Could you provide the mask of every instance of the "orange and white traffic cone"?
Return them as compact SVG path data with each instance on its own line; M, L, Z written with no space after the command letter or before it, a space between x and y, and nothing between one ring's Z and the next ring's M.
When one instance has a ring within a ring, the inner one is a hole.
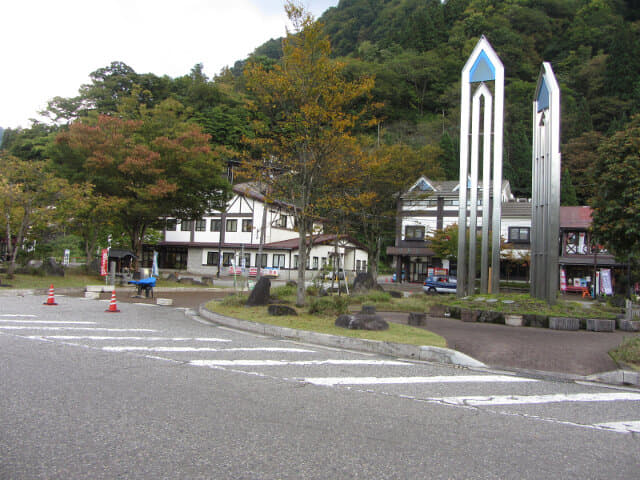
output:
M54 288L52 283L50 286L50 287L48 295L48 298L46 302L44 302L44 305L59 305L55 302L54 293Z
M112 293L112 294L109 307L105 312L109 312L116 313L121 311L117 308L116 301L116 295L115 288Z

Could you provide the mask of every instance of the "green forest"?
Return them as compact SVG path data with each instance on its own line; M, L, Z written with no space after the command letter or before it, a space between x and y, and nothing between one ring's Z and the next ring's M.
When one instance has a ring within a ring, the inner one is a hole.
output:
M458 179L460 72L476 43L484 34L498 54L505 68L504 176L517 196L528 197L531 193L531 136L532 100L542 61L551 63L561 88L562 205L598 205L598 176L607 176L603 155L619 135L629 139L629 129L634 132L633 116L640 113L640 0L342 0L316 20L330 43L331 58L340 63L344 81L373 78L367 103L376 107L376 112L353 129L361 144L385 149L392 156L415 159L415 174L404 179L404 189L421 174ZM96 123L100 114L131 121L152 122L157 135L167 135L166 118L199 127L192 135L208 134L209 148L220 172L223 164L242 164L246 159L262 154L256 146L256 119L263 115L255 108L256 92L248 87L248 69L258 66L266 72L278 65L283 55L283 39L272 39L210 79L200 63L179 78L136 72L132 66L116 61L91 73L90 82L80 88L77 97L52 99L43 113L48 122L37 122L27 129L4 129L1 143L3 154L25 161L53 162L58 174L73 182L97 180L75 175L69 154L78 122ZM129 126L132 136L146 135L149 146L155 141L148 128ZM189 204L182 213L196 214L200 210ZM622 175L635 174L633 162ZM354 112L363 105L352 105Z

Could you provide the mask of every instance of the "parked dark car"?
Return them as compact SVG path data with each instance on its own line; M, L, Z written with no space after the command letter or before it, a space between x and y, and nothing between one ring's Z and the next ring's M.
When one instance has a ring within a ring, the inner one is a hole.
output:
M426 278L423 285L423 290L427 293L431 294L436 293L456 293L457 284L457 280L455 278L446 276L432 276Z

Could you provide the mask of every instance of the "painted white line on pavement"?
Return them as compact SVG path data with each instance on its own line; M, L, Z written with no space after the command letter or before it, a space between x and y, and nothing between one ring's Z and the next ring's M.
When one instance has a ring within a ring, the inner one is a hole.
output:
M300 366L323 365L365 365L388 366L407 366L412 364L406 362L379 360L345 360L336 359L332 360L320 360L298 361L272 360L194 360L188 363L197 366L282 366L293 365Z
M80 321L66 321L44 320L10 320L0 319L0 323L8 323L31 324L65 324L88 325L94 325L98 322Z
M105 346L101 348L106 351L119 352L134 351L157 352L255 352L282 352L305 353L316 353L311 350L292 348L277 348L257 347L251 348L247 347L237 348L225 348L221 349L208 347L171 347L163 346L155 347L133 346Z
M610 430L620 433L640 433L640 421L624 421L622 422L611 422L595 424L592 426L599 428Z
M115 332L156 332L156 330L148 329L123 329L113 328L91 327L48 327L26 326L0 326L0 330L27 330L50 331L65 331L70 330L74 331L83 330Z
M317 377L303 378L305 382L317 385L329 386L340 385L362 385L393 384L416 384L439 383L477 383L512 382L537 382L537 380L525 378L502 375L454 375L450 376L412 377L324 377L326 378Z
M557 394L522 396L516 395L491 396L449 397L430 398L426 400L456 405L476 406L507 405L538 404L568 402L599 402L622 401L640 401L640 394L629 392L617 392L613 393L588 393L566 394Z
M0 317L22 317L33 318L37 317L36 315L28 314L0 314Z
M208 342L231 342L231 340L218 338L200 337L202 338L194 337L151 337L129 336L101 336L79 335L50 335L48 336L30 336L25 338L32 338L30 339L44 338L52 340L82 340L111 341L115 340L136 341L185 341Z

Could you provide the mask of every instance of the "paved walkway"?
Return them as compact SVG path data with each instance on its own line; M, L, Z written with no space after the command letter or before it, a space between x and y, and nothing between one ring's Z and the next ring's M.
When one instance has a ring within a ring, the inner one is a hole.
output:
M447 341L448 347L459 351L493 367L535 370L580 375L587 375L615 370L617 366L609 356L608 351L620 345L623 339L635 335L627 332L612 332L562 331L529 327L518 327L481 323L469 323L454 319L433 317L428 316L425 328L444 337ZM197 309L199 305L209 300L227 295L228 291L200 291L175 292L156 292L156 297L169 298L173 299L173 306ZM407 313L380 312L389 321L406 324L408 317ZM155 299L133 298L129 295L119 294L118 302L132 301L150 303L155 303ZM110 294L102 294L102 299L108 299Z

